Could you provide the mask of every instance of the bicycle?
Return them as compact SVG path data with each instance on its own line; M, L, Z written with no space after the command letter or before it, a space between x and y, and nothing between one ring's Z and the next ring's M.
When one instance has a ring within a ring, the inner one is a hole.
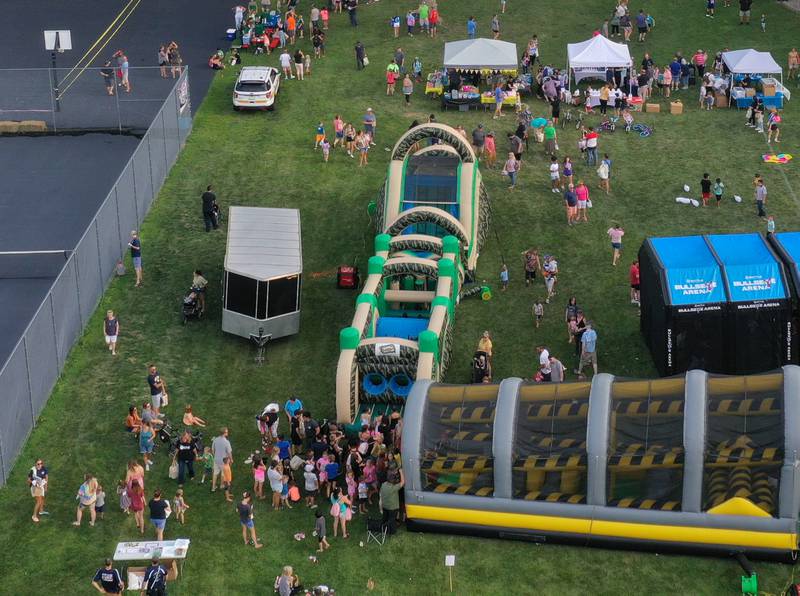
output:
M616 124L620 117L612 116L606 118L599 124L598 129L602 131L609 132L614 132L616 128Z
M567 123L571 123L573 119L572 111L571 109L566 111L566 113L562 116L561 121L561 129L565 129L567 125Z
M583 128L583 124L584 114L582 111L578 111L578 115L576 120L575 121L575 126L576 130L580 130Z

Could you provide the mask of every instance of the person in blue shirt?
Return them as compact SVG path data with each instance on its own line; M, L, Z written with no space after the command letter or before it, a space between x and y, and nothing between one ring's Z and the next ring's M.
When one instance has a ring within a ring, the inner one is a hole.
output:
M582 371L585 366L591 364L595 375L598 374L598 370L596 350L598 337L596 332L593 328L593 322L587 322L585 330L581 337L581 352L580 361L578 367L575 371L579 379L584 378Z
M330 497L331 492L337 485L337 481L339 474L340 466L336 461L332 461L332 462L325 465L325 471L327 478L327 493Z
M159 557L155 556L151 560L151 565L146 569L142 585L142 593L146 593L149 596L166 596L167 592L167 585L166 581L167 573L167 569L159 564Z
M131 233L131 239L127 245L130 247L132 260L136 275L136 281L135 286L138 287L142 285L142 270L141 247L140 239L136 230L132 230Z
M475 20L474 16L470 16L470 17L467 23L467 35L469 39L474 39L476 34L477 28L477 23Z
M673 91L677 91L680 85L681 67L680 60L675 56L669 66L672 77L671 90Z
M280 434L278 437L278 440L276 444L279 450L279 456L282 461L289 460L291 456L291 442L285 439L284 435Z
M495 113L492 119L496 119L502 116L502 107L505 96L501 83L494 88L495 109Z
M296 416L303 409L303 405L300 399L296 396L291 396L284 406L284 410L287 416L288 421L291 423L292 418Z
M92 581L92 586L101 593L106 594L119 594L123 592L124 588L124 584L120 575L119 571L113 568L113 560L106 558L104 564L104 568L98 569Z

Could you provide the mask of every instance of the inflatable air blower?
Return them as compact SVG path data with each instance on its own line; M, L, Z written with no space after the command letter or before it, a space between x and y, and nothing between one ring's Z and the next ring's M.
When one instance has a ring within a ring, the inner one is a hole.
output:
M492 297L492 295L491 290L489 286L483 286L482 285L480 294L483 301L489 301Z

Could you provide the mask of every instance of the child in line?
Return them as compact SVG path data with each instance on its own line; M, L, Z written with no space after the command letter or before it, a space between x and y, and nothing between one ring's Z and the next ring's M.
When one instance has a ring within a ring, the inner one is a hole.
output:
M561 188L560 173L559 174L560 167L557 159L555 156L551 156L551 162L549 168L551 184L552 186L551 191L554 193L559 193Z
M282 480L282 488L280 498L280 504L282 508L284 506L290 509L292 508L289 502L289 479L288 475L283 475Z
M304 474L306 497L306 506L311 509L317 508L316 497L319 490L319 482L316 473L315 474L313 464L309 463L305 465Z
M363 514L367 513L367 508L369 496L369 489L368 485L365 480L363 474L357 486L358 499L359 507L359 513Z
M390 23L393 30L394 37L397 38L399 37L400 26L401 24L401 19L399 15L396 15L391 18Z
M326 164L329 160L331 145L327 138L325 138L321 141L320 146L322 150L323 162Z
M202 457L203 467L203 472L201 480L201 483L205 483L206 477L211 477L213 472L214 457L210 446L206 446Z
M176 520L180 522L182 525L185 524L185 512L189 509L189 505L185 501L183 489L177 489L174 500L174 511L176 516Z
M317 511L315 514L316 521L315 522L315 533L318 539L319 547L317 552L322 552L330 548L330 545L327 540L326 535L326 519L321 511Z
M509 283L509 274L508 269L506 263L502 264L500 273L501 289L502 291L506 291Z
M315 143L314 148L316 150L325 138L325 130L323 122L320 121L316 129Z
M490 168L494 168L497 159L495 137L494 132L489 132L485 139L484 148L484 152L487 157L487 163Z
M348 497L351 503L355 503L357 494L358 483L352 470L351 470L346 473L346 481L347 491Z
M713 186L713 192L715 197L716 203L718 209L722 200L724 189L724 185L719 177L717 177Z
M327 8L323 7L320 12L320 16L323 24L323 30L328 30L329 18L329 12Z
M544 308L542 303L540 299L537 299L532 308L535 321L535 327L539 329L544 313Z
M571 160L569 156L565 156L563 161L562 170L562 175L565 185L574 184L573 179L574 174L573 167Z
M222 475L222 488L224 492L226 500L229 502L233 502L233 497L231 493L232 474L230 459L229 457L223 458Z
M104 518L105 504L105 500L106 494L102 486L98 485L96 493L95 510L97 518L102 520Z
M368 503L372 503L372 496L378 492L377 479L377 470L374 458L369 457L363 470L363 478L368 487Z
M708 173L704 173L701 182L701 196L704 208L707 205L708 201L711 197L711 188L712 184Z
M762 32L765 33L766 31L766 16L763 12L760 20L760 24Z
M119 497L119 504L120 508L126 515L130 515L130 509L131 503L130 498L127 491L127 485L125 480L119 480L116 491Z
M290 503L298 504L301 500L301 496L299 487L296 484L293 478L289 478L288 483L288 499Z
M705 16L710 18L714 18L715 8L715 0L707 0L707 7Z
M307 52L304 56L304 76L311 76L312 63L311 54Z
M327 476L326 467L331 460L328 455L326 450L316 462L316 467L318 475L320 494L324 488L329 495L329 491L327 487Z

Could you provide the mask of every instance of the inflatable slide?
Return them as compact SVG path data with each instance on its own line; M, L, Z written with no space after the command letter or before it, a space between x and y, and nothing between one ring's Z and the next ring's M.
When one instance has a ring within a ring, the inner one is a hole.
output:
M380 232L375 239L375 255L369 259L368 275L356 303L356 311L351 325L340 332L340 353L336 382L337 420L350 423L365 410L401 408L415 379L441 379L448 365L455 309L462 285L474 269L488 229L490 215L488 198L481 179L476 156L470 144L451 127L439 124L424 124L408 130L394 147L386 179L376 205L376 220Z

